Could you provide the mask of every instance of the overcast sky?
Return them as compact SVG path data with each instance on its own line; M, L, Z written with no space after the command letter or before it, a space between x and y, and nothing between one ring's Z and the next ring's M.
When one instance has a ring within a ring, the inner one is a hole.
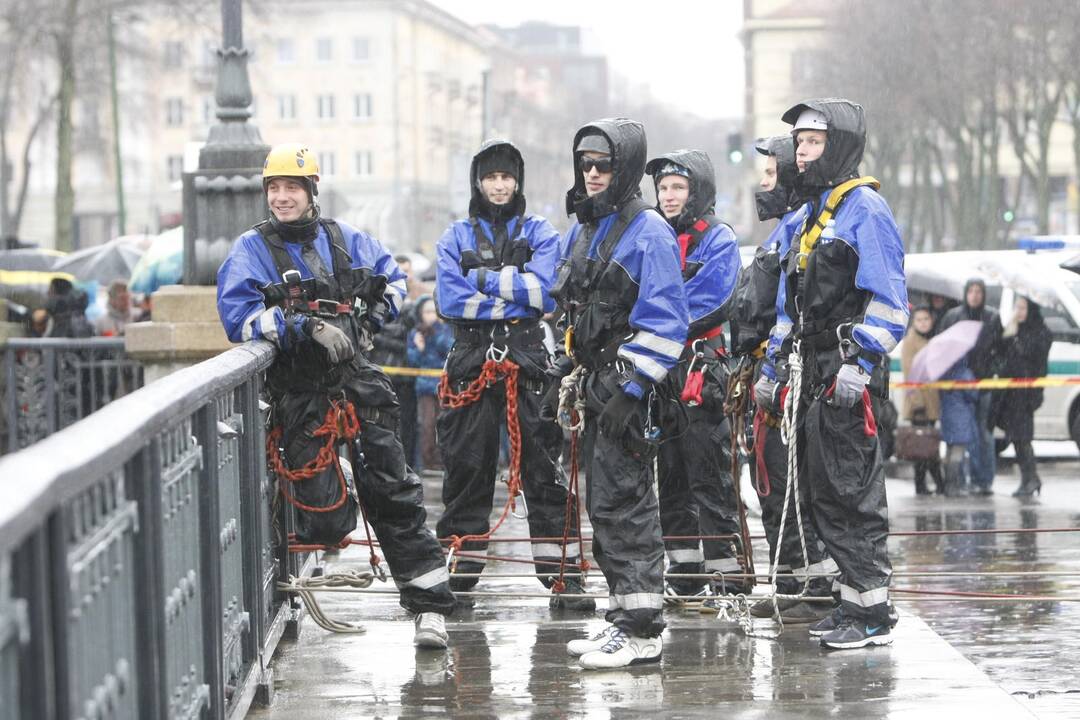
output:
M743 49L738 37L742 22L742 0L662 0L638 4L619 0L430 0L436 5L473 24L491 23L508 26L531 20L580 26L589 32L588 39L596 52L607 55L613 72L648 83L656 99L674 104L702 117L734 117L742 115L744 78Z

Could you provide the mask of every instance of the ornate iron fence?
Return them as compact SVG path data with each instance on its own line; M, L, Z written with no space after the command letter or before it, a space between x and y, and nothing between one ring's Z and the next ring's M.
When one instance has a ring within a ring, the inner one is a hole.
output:
M54 432L70 425L114 400L139 388L143 383L143 372L140 364L125 355L123 338L38 338L40 339L9 339L3 350L3 376L0 380L3 412L1 416L0 452L9 452L26 447Z
M266 473L264 405L260 401L262 375L275 356L271 344L259 342L242 346L144 387L26 449L0 459L4 501L0 506L0 718L55 720L74 718L235 718L244 716L256 693L273 690L268 664L295 607L274 592L277 578L299 571L300 559L288 557L281 539L291 523L274 515L275 486Z

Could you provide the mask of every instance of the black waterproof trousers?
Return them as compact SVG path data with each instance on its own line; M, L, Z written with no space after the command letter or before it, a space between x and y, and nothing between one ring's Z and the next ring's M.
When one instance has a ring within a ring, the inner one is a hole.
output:
M586 470L587 508L593 531L592 552L609 586L609 605L606 620L634 635L645 637L657 637L665 627L662 615L664 579L664 551L657 498L653 490L652 460L634 458L622 445L600 433L596 418L613 392L622 392L618 385L618 374L613 367L588 374L585 388L587 405L585 429L580 458Z
M884 467L878 439L864 413L864 404L860 401L851 408L830 404L821 390L806 404L799 432L800 482L809 489L813 523L829 554L840 568L839 588L843 612L848 616L879 624L890 622L888 589L892 571L887 549L887 539L889 528Z
M680 434L661 445L658 464L660 517L663 535L667 537L738 535L740 531L738 510L731 469L729 425L720 408L700 406L686 407L686 423ZM747 583L741 578L722 578L725 573L742 573L735 542L729 539L694 540L668 539L664 542L668 560L668 572L675 574L720 574L711 586L718 592L743 592ZM706 583L701 579L670 578L667 584L680 595L689 595L700 591Z
M557 575L561 558L567 496L566 481L558 462L563 436L556 423L539 420L540 404L545 388L547 356L540 334L509 338L510 359L519 365L517 404L521 441L521 479L525 503L517 502L518 514L527 508L530 537L546 539L532 543L532 554L542 583L547 587ZM445 470L442 498L446 509L437 524L437 535L442 538L486 533L490 527L502 429L506 423L506 394L504 382L487 387L478 401L460 408L444 408L437 422L437 439ZM479 375L490 345L467 342L458 338L448 358L446 368L453 392L459 392ZM457 561L456 573L482 573L485 563L481 559L463 557ZM460 551L474 555L486 554L488 542L468 540ZM478 578L452 578L452 589L464 592L477 584ZM576 541L567 545L567 563L579 562L575 529L569 534Z
M751 476L757 493L771 561L775 558L788 478L788 449L775 419L758 408L754 424L754 454L750 461ZM804 479L799 488L799 499L806 550L805 561L799 537L799 526L794 505L789 505L785 521L777 571L779 575L794 575L798 577L779 577L777 581L778 591L783 594L797 594L807 576L837 572L837 565L829 556L812 522L809 483ZM807 596L824 597L831 593L834 583L831 578L810 578Z
M291 377L271 367L269 383L273 399L275 423L282 425L286 459L290 467L295 469L315 458L325 439L312 434L323 424L331 399L344 398L352 402L361 417L361 431L353 452L340 454L358 458L360 466L353 473L355 487L399 591L401 605L412 613L433 612L449 615L454 605L443 554L435 537L427 528L421 481L406 464L403 449L396 432L400 412L389 378L377 367L359 355L348 364L318 380L311 377ZM336 543L356 525L355 505L347 502L335 513L313 513L297 510L297 533L302 542ZM336 469L330 468L311 480L294 484L290 491L304 504L326 506L341 496ZM320 386L324 378L330 378L331 386Z

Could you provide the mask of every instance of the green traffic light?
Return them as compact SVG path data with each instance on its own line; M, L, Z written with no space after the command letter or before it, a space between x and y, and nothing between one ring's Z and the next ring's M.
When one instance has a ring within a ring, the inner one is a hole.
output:
M743 158L743 153L738 150L734 150L729 153L729 159L732 164L740 164Z
M1006 222L1012 222L1015 218L1015 213L1011 210L1007 210L1003 212L1002 218Z

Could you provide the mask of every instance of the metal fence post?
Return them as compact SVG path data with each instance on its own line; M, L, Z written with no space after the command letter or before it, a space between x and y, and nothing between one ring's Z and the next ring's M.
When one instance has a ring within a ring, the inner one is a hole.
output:
M165 625L164 554L162 523L162 500L161 473L163 463L159 437L155 439L129 463L127 475L128 491L138 506L139 541L135 545L134 559L136 576L141 579L140 591L137 595L134 621L139 631L136 636L136 652L142 676L139 689L139 716L148 720L168 718L168 691L165 674L166 656L164 629Z
M204 680L209 686L209 719L218 720L225 717L224 663L222 655L223 639L222 619L223 615L222 596L220 523L219 518L217 421L214 401L210 402L196 413L192 429L204 454L198 492L200 525L203 531L200 546L200 569L203 615Z

